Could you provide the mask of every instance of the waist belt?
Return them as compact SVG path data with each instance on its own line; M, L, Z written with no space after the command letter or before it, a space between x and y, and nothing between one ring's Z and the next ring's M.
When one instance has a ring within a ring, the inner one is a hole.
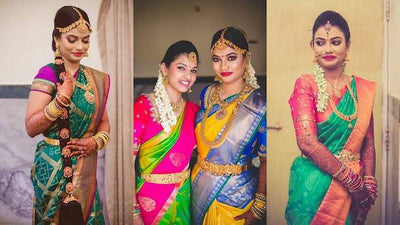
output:
M142 174L140 175L143 180L150 183L163 184L172 184L179 183L189 177L190 173L190 170L188 169L186 170L178 173L162 174Z
M225 164L218 164L207 161L202 157L199 156L197 162L201 169L204 171L213 175L219 176L232 175L238 175L244 171L246 171L250 168L250 164L243 165Z

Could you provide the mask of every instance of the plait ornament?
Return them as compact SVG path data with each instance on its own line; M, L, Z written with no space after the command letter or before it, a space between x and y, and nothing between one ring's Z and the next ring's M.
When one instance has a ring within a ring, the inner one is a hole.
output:
M230 41L224 38L225 33L228 28L227 26L221 33L221 35L217 42L212 46L211 50L211 54L213 54L214 50L217 49L221 50L228 46L229 47L233 48L235 51L243 55L248 50L240 48L234 44Z
M82 15L78 9L74 7L72 7L77 13L79 15L79 19L73 23L65 27L58 27L54 28L57 29L60 33L64 33L68 32L73 29L75 28L79 29L77 30L82 33L88 31L92 31L92 29L90 23L84 19Z

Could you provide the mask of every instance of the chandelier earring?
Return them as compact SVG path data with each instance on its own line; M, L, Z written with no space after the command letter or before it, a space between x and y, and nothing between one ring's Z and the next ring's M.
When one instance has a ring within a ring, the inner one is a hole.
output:
M63 62L61 55L61 53L59 49L59 45L60 44L56 43L56 50L54 51L54 55L55 59L54 60L54 64L59 65L61 65Z

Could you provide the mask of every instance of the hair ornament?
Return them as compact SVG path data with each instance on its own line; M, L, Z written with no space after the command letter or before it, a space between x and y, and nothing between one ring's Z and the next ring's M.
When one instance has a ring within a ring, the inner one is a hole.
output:
M92 31L91 25L84 19L82 15L79 11L79 10L74 7L72 8L78 13L79 17L79 19L73 23L68 26L63 28L59 27L56 27L57 30L61 33L65 33L75 28L77 28L79 32L83 33L84 32L90 30L88 31Z
M195 52L190 52L188 55L188 57L189 61L193 63L197 61L197 56Z
M220 37L218 41L212 46L211 50L211 54L213 54L213 52L216 48L217 49L221 50L228 46L229 47L233 48L236 51L241 54L244 54L246 51L246 49L239 48L239 47L234 44L230 41L224 38L224 35L226 31L228 28L225 28L222 32ZM248 40L246 36L245 35L246 40Z
M331 32L332 24L331 26L330 21L326 21L328 22L324 25L325 30L327 35L329 35L330 30Z

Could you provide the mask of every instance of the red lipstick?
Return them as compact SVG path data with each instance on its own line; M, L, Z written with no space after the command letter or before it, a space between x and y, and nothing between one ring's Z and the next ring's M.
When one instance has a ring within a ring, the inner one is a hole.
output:
M336 57L333 55L325 55L327 56L323 56L322 58L327 61L331 61L335 59Z
M72 54L77 57L80 57L84 54L81 52L73 52Z
M225 76L223 77L229 76L234 73L232 72L221 72L221 76Z

